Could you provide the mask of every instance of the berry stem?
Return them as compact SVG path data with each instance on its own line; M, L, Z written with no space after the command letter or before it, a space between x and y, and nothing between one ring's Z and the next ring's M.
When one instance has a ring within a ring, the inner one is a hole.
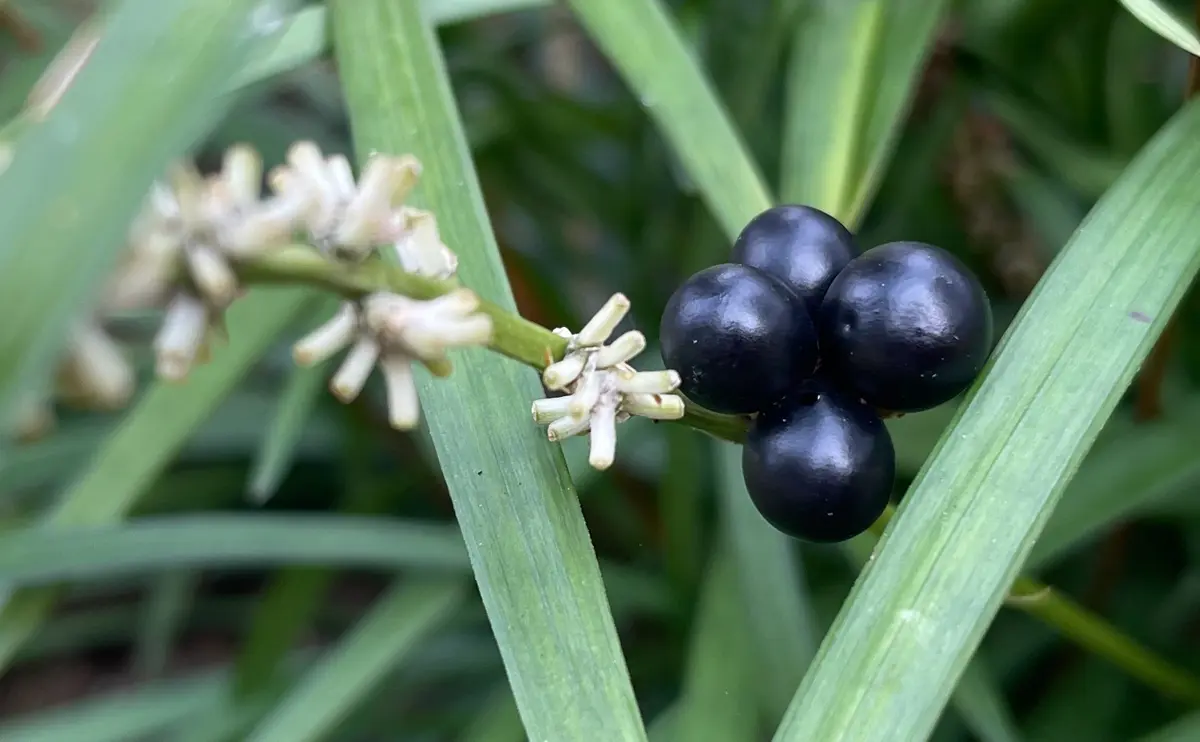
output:
M239 278L247 284L304 284L324 289L352 299L376 292L385 291L424 300L440 296L457 287L457 282L419 276L374 257L357 264L338 263L328 259L310 246L298 244L241 260L234 266ZM478 310L492 319L493 332L488 348L539 370L564 357L567 340L538 324L482 300ZM687 402L685 414L678 422L724 440L742 442L747 426L743 418L715 413Z
M1195 706L1200 706L1200 680L1190 673L1174 665L1118 630L1103 619L1049 586L1021 576L1015 583L1008 602L1064 634L1079 646L1105 658L1148 686L1156 689L1162 694Z
M1100 616L1058 592L1055 588L1028 577L1017 576L1005 604L1039 620L1076 645L1107 660L1141 682L1165 696L1177 699L1193 706L1200 706L1200 678L1173 664L1124 633ZM877 540L895 514L895 507L890 505L869 531Z

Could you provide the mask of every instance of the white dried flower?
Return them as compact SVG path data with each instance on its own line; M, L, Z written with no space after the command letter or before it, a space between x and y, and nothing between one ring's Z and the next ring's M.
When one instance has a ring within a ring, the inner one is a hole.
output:
M123 407L132 397L136 387L136 373L119 345L96 320L78 322L72 327L63 359L59 366L57 378L57 391L60 397L80 407L102 410L114 410Z
M311 206L307 201L284 197L261 199L262 161L252 148L240 145L227 150L220 173L205 178L189 163L173 165L164 181L154 183L140 213L131 227L128 249L102 295L100 306L104 312L166 305L163 325L155 341L158 375L170 380L180 380L207 351L206 340L223 332L223 313L242 291L233 267L236 262L286 244ZM186 270L186 285L180 285L178 272L181 266Z
M350 402L360 394L373 368L378 365L384 377L387 394L390 425L399 430L413 429L419 420L419 403L411 363L418 361L425 364L435 375L444 376L450 372L448 349L482 345L490 341L492 330L491 318L477 311L480 304L478 296L468 289L458 289L435 299L424 301L383 292L370 295L357 302L345 301L332 318L295 344L293 354L298 365L309 366L320 363L346 348L351 348L330 383L331 392L343 402Z
M288 152L287 165L271 172L270 185L278 197L307 205L303 223L311 241L325 253L335 258L355 261L365 259L379 245L392 243L402 266L408 271L438 278L449 278L457 269L457 258L441 241L432 213L402 205L419 180L422 169L418 160L410 155L394 157L375 154L368 161L357 183L349 162L343 155L324 156L315 143L297 142Z
M533 403L532 412L536 424L548 424L548 439L558 441L587 432L590 438L589 464L599 470L607 469L615 461L616 425L635 415L658 420L680 419L684 413L684 402L680 396L673 394L682 381L674 370L638 372L628 363L646 348L646 338L638 331L625 332L610 344L604 344L629 310L630 302L623 294L614 294L579 333L573 334L563 327L553 331L568 340L567 352L562 360L551 364L544 370L542 377L547 389L569 392L566 396L539 399Z

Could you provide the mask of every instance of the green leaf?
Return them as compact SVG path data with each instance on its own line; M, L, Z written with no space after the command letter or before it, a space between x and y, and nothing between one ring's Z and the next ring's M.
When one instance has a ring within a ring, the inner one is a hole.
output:
M1014 742L1020 739L1011 713L1006 705L999 683L984 662L984 656L977 654L968 661L951 697L951 704L964 724L983 742ZM869 534L864 534L845 543L841 550L857 572L862 572L872 560L875 545Z
M0 332L0 423L8 419L20 395L35 388L53 367L70 323L86 306L115 262L129 224L142 203L149 186L172 158L180 155L205 134L223 110L222 92L253 46L273 36L270 14L281 13L281 3L222 0L131 0L115 6L104 24L102 38L81 72L43 123L32 126L19 139L10 165L0 179L0 289L10 309Z
M645 736L594 552L561 452L530 419L529 402L543 394L537 373L496 355L473 349L455 355L455 373L446 381L420 377L422 410L443 471L476 578L527 733L532 739L577 740L642 740ZM380 0L336 0L331 3L335 48L345 87L355 143L360 159L373 151L415 153L425 168L414 202L436 213L442 238L458 253L460 279L483 297L510 311L515 307L484 208L437 40L411 4Z
M171 649L183 620L187 617L199 582L199 574L189 571L176 571L162 576L155 581L144 601L142 623L137 639L133 664L139 675L146 677L154 677L163 673L170 658Z
M1109 526L1147 510L1195 485L1200 479L1200 462L1194 454L1200 445L1200 403L1194 400L1179 409L1172 409L1165 420L1142 424L1096 446L1066 490L1029 555L1025 569L1035 570L1049 565L1098 536Z
M227 682L227 673L210 673L199 677L157 683L134 690L93 698L65 707L58 707L49 711L5 721L0 727L0 737L7 742L127 742L145 738L185 719L219 707L222 693Z
M269 500L286 475L318 397L324 391L331 361L307 367L295 367L289 373L289 379L277 403L277 408L253 463L248 485L248 495L252 501L261 504ZM333 296L320 295L316 302L320 315L324 318L330 317L340 304L340 299Z
M774 739L919 739L927 736L1056 502L1200 265L1194 237L1200 212L1200 106L1189 106L1159 133L1091 213L1021 311L890 524L869 568L861 575Z
M674 24L658 0L569 0L570 6L591 37L613 63L651 117L656 121L728 239L733 239L750 219L770 205L771 199L747 149Z
M758 715L754 700L752 648L747 639L744 613L739 599L736 569L726 547L721 546L710 562L695 623L681 698L671 721L671 738L680 742L752 742L757 736Z
M301 66L315 59L326 51L328 45L327 32L327 16L324 7L312 6L303 9L289 17L276 43L260 44L247 62L238 72L229 86L230 90L248 86Z
M295 317L310 293L305 289L255 289L228 311L230 344L218 352L211 364L196 369L185 385L154 384L110 436L82 477L68 490L47 518L47 524L56 528L105 525L121 520L170 463L191 434L212 412L241 379L248 368L261 357L270 343ZM32 635L54 602L54 589L19 590L0 610L0 668L7 664L22 643Z
M261 46L235 77L232 88L244 87L302 66L323 55L329 47L327 10L322 5L316 5L302 9L287 20L278 43ZM422 0L422 8L433 23L446 25L496 14L546 6L550 0Z
M482 710L472 721L458 739L462 742L526 742L526 736L510 689L505 685L495 691Z
M311 742L323 738L373 687L385 674L404 660L421 640L438 628L464 600L466 593L462 582L402 580L381 597L350 634L300 680L295 688L247 737L248 742Z
M677 595L689 598L694 592L703 563L704 533L702 518L703 510L697 498L708 478L702 453L705 442L692 431L676 425L666 431L667 452L666 469L671 474L661 478L658 495L659 507L663 523L664 556L666 570L678 590ZM622 444L628 448L629 440L623 437Z
M1184 716L1151 734L1139 738L1137 742L1193 742L1200 738L1200 712L1195 712Z
M1020 742L1021 736L1009 710L1004 702L1002 692L995 680L982 664L982 657L976 656L968 664L958 682L954 695L954 704L968 727L981 742Z
M789 62L781 192L785 201L812 205L833 214L853 228L860 222L881 178L924 61L928 55L947 4L944 0L847 0L843 2L806 3L802 10Z
M167 518L143 518L119 525L20 529L0 539L0 572L7 582L20 585L116 576L180 568L222 568L246 565L332 565L389 569L414 566L457 571L468 567L462 540L452 527L349 515L236 515L175 516Z
M1134 16L1150 29L1168 41L1195 56L1200 56L1200 38L1197 34L1194 24L1185 19L1174 8L1158 0L1120 0L1122 5Z
M730 543L731 559L737 571L739 604L744 606L745 619L758 669L755 683L764 717L774 724L781 718L819 644L821 631L807 592L801 563L791 540L768 525L749 498L741 474L741 446L714 442L722 501L722 514Z

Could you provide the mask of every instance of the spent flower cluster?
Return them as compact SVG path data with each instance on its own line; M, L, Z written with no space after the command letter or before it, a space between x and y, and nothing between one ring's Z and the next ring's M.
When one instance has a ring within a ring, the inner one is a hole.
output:
M127 246L95 305L74 324L60 362L55 391L61 400L102 409L119 408L133 396L137 376L119 344L105 331L105 320L124 311L158 308L165 310L154 340L155 373L164 380L181 381L226 337L224 313L243 293L238 266L303 238L332 264L357 265L382 249L406 272L434 279L453 279L458 258L442 241L434 214L405 204L422 172L415 157L372 155L357 180L345 156L325 156L312 142L300 142L289 148L286 163L267 174L268 194L263 195L263 164L257 152L243 145L228 149L218 172L205 176L190 163L176 163L152 186L129 231ZM346 403L358 397L376 366L383 377L391 426L411 430L420 420L414 365L419 363L439 378L451 374L450 349L490 344L495 329L478 296L467 288L457 288L427 301L382 290L344 300L331 318L294 344L293 357L303 367L318 364L347 351L329 386L335 397ZM684 415L679 374L671 370L638 372L628 363L646 348L646 338L635 330L606 342L631 307L627 298L617 293L577 335L562 327L553 332L569 340L565 357L544 369L545 387L566 395L538 400L532 405L535 422L547 425L550 441L589 433L591 466L602 470L614 463L616 425L636 414L654 419L678 419ZM28 399L18 424L21 438L40 435L54 422L48 395ZM8 153L0 147L0 171Z
M567 352L563 359L548 366L543 373L543 382L548 389L568 394L536 400L531 408L535 422L548 425L547 433L549 440L556 441L587 432L590 437L589 464L596 469L605 470L615 461L616 425L635 415L658 420L680 419L684 414L684 402L680 396L671 394L682 383L679 374L672 370L638 372L628 363L646 348L647 341L643 334L635 330L624 333L610 344L605 343L630 309L630 302L623 294L614 294L579 332L573 335L567 328L558 328L553 331L568 340Z

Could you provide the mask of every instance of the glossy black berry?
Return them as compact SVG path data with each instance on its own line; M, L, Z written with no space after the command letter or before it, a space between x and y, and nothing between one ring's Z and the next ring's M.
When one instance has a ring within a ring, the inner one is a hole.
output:
M894 480L895 459L892 441L880 417L870 407L839 392L826 390L792 399L761 413L751 425L743 450L743 476L748 493L761 515L776 529L795 538L816 542L840 542L862 533L882 514L888 503Z
M846 227L834 217L818 209L801 205L781 205L766 210L750 221L739 235L733 247L733 262L751 266L773 275L804 299L811 315L815 317L827 289L836 276L857 254L854 237Z
M811 375L817 360L817 341L815 327L801 301L781 283L757 269L735 264L720 264L694 274L676 290L665 307L660 324L660 346L665 365L681 374L683 395L713 411L732 414L747 414L761 410Z
M953 255L937 247L917 242L894 242L872 248L850 262L830 285L818 318L824 366L846 388L871 405L884 410L910 412L931 408L950 400L968 388L978 376L990 353L993 334L991 308L985 292L973 273Z

